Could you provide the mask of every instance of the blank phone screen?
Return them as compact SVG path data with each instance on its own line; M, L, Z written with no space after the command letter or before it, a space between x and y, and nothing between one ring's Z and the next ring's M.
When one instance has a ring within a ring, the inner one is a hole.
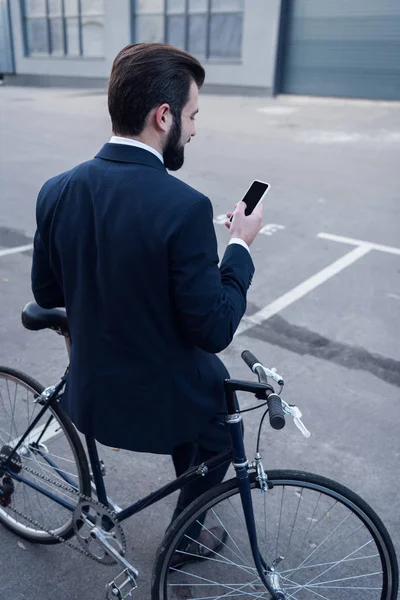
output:
M245 214L246 216L250 215L253 211L255 207L262 197L263 195L269 187L268 183L264 183L259 181L254 181L251 186L242 200L247 206L245 210Z

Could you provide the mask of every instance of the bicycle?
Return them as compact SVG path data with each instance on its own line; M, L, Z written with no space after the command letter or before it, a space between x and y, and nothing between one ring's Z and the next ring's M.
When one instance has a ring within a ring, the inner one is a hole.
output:
M106 564L119 563L123 571L106 586L106 599L125 599L137 588L138 570L125 559L126 542L121 522L167 496L188 482L229 461L233 464L237 476L211 489L193 502L169 527L157 553L152 580L152 600L250 598L282 600L324 599L335 600L396 600L398 588L398 567L393 543L382 521L367 503L349 489L329 479L310 473L286 470L264 471L259 449L261 430L267 413L273 428L280 429L285 426L285 415L291 415L304 435L308 436L298 408L287 404L280 397L284 383L277 371L265 367L247 350L241 355L259 381L225 380L226 419L231 435L231 448L206 463L193 467L180 477L124 509L118 508L106 494L103 465L99 458L95 440L86 436L87 456L78 433L60 405L65 376L55 385L45 389L32 378L16 370L0 367L0 522L19 536L43 544L63 543L98 562ZM233 398L236 390L253 393L261 403L245 410L265 409L259 425L255 458L249 463L245 451L242 432L242 412ZM68 346L70 341L66 313L60 309L44 310L32 302L22 311L22 323L30 330L49 328L63 335ZM200 531L215 537L215 524L223 534L217 540L219 549L213 553L207 545L198 541ZM195 562L190 561L199 547L203 557ZM74 536L79 544L70 542Z

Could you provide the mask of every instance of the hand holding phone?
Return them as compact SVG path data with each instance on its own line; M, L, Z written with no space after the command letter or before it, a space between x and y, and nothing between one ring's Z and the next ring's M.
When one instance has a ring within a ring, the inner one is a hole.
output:
M262 227L262 221L263 205L259 203L251 215L246 216L245 214L246 204L242 201L237 204L232 222L228 221L225 223L230 230L230 238L238 238L244 241L249 246L250 246L258 234Z
M266 195L270 188L270 186L268 183L257 180L255 180L251 185L242 200L246 205L245 215L247 216L250 215L258 204L263 201Z
M253 211L258 204L263 201L266 195L270 188L270 184L258 180L254 180L244 196L242 200L246 205L245 216L249 216ZM233 218L233 215L229 218L231 222Z

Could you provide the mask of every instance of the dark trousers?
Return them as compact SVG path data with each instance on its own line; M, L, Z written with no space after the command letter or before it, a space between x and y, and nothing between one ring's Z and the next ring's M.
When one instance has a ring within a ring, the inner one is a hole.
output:
M173 520L193 501L205 492L223 481L230 464L231 463L227 462L218 468L211 471L205 476L200 477L182 487L173 516ZM184 444L174 449L172 456L177 478L191 467L202 463L216 456L220 452L211 451L194 444Z
M196 443L188 443L180 445L174 448L172 455L173 462L175 469L177 478L194 465L198 465L216 456L230 447L230 439L228 427L225 423L223 415L214 418L209 424ZM193 501L202 494L223 481L230 464L231 463L227 462L218 468L211 471L205 476L197 479L183 486L172 519L173 520Z

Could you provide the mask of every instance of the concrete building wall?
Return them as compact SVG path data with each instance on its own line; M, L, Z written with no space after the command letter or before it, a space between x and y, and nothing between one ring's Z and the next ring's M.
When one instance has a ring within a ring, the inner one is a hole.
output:
M10 29L9 0L0 0L0 74L9 73L14 73L14 58L12 34Z
M21 6L20 2L15 1L11 3L11 16L13 37L14 41L15 63L16 74L21 76L26 75L50 77L54 76L75 77L102 78L106 76L106 58L70 57L42 56L24 56L24 45L22 21ZM106 21L105 24L106 29L111 24Z
M131 0L105 0L104 57L87 57L25 56L20 2L13 0L11 4L11 15L15 54L15 68L18 82L22 84L29 83L57 85L106 85L114 57L123 46L131 42L132 28ZM205 90L212 91L271 93L273 85L281 0L245 0L242 49L242 59L234 60L213 59L203 62L207 73Z
M233 92L238 87L244 87L251 91L256 91L272 93L275 71L281 0L246 0L244 18L242 55L242 59L236 63L228 62L217 62L209 61L205 63L206 73L206 84L211 87L224 86L228 92L231 87Z

